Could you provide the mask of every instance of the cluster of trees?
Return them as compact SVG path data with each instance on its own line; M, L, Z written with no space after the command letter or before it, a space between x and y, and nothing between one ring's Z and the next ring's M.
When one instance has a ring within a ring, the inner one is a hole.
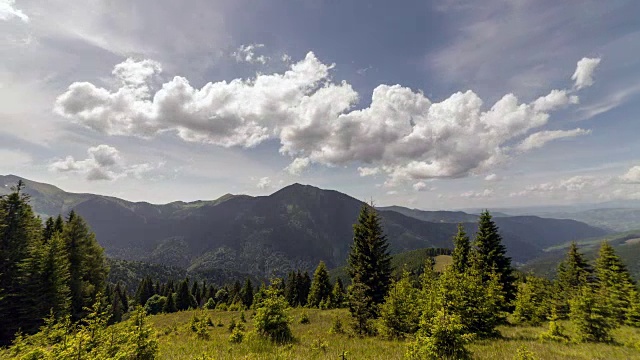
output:
M470 356L464 344L474 339L500 336L496 327L511 318L513 322L536 325L549 320L549 332L542 335L543 339L567 341L557 320L568 317L574 324L577 331L577 341L611 341L611 330L622 324L640 327L640 294L624 264L609 244L604 241L594 265L589 264L579 252L575 242L570 246L566 259L559 265L556 279L552 281L533 276L518 273L513 269L497 227L488 211L481 214L475 239L471 241L460 224L453 240L452 264L439 273L434 272L432 262L428 260L418 282L405 270L397 281L392 279L389 261L388 245L375 210L365 205L354 228L354 241L349 259L349 273L353 282L348 290L348 302L354 330L361 335L379 334L389 338L413 338L407 354L408 358L447 358L464 359Z
M93 234L83 219L72 211L65 220L61 217L47 219L44 225L41 219L35 215L29 203L29 196L23 192L24 184L20 181L10 194L0 198L0 345L10 344L18 330L26 334L35 333L49 315L58 320L63 319L68 315L71 321L76 322L86 317L99 295L104 293L106 278L108 271L102 249L97 243Z

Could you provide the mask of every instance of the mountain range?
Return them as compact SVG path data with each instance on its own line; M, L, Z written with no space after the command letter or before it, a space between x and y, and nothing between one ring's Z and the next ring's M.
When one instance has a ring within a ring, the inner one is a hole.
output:
M131 202L121 199L102 195L69 193L51 185L23 179L35 211L43 217L66 213L73 209L88 222L109 257L116 259L133 260L176 267L203 274L222 271L247 274L262 278L282 274L293 269L313 269L321 259L331 268L344 265L352 239L352 228L363 202L338 191L320 189L309 185L293 184L267 196L227 195L213 201L175 202L159 205L142 202ZM457 222L462 222L469 235L475 232L478 215L461 212L439 211L435 212L399 207L378 208L393 253L430 247L451 248ZM543 249L573 240L606 235L609 231L574 220L542 218L535 216L501 216L494 218L501 231L508 254L517 263L524 263L543 254ZM0 176L0 195L7 192L20 178L14 175Z

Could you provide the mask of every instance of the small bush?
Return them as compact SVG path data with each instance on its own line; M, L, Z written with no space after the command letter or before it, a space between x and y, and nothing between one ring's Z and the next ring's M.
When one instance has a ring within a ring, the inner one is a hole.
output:
M543 340L563 342L568 342L568 336L565 335L561 326L558 322L558 317L557 312L555 306L552 310L552 314L549 318L549 331L540 334L540 339Z
M337 315L334 319L334 320L330 329L329 330L329 334L343 334L345 333L342 321L340 319Z
M304 314L303 312L300 318L299 321L300 324L309 324L310 322L310 320L306 312Z
M244 310L242 313L241 311L240 317L240 321L244 323L246 323L246 320Z
M229 324L228 329L229 332L234 332L232 331L236 328L237 324L234 317L233 316Z
M528 348L524 345L517 349L517 352L515 356L514 355L514 360L536 360L535 354L529 350L528 349Z
M209 298L205 304L204 307L206 309L212 310L216 308L216 304L214 300L211 298Z
M473 335L466 332L465 327L461 322L460 317L456 315L447 314L444 310L440 309L428 323L422 323L421 328L414 342L410 344L406 355L408 359L451 360L465 360L471 358L471 354L465 345L472 340Z
M265 298L259 304L254 317L254 325L257 333L261 336L269 339L274 342L281 343L286 343L293 340L293 336L289 325L291 320L287 314L288 304L286 300L279 292L277 279L265 292Z
M316 339L312 342L311 347L312 351L320 351L324 353L326 353L328 348L328 343L325 341L318 339Z
M244 336L244 332L241 326L236 326L231 333L229 337L229 342L232 343L241 343L243 340Z

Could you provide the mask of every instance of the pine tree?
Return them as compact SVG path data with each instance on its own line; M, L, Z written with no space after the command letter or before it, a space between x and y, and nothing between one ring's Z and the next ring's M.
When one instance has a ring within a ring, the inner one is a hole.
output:
M582 287L588 284L591 280L593 270L583 256L579 251L576 243L572 242L565 258L558 266L556 279L554 285L554 301L560 316L568 314L569 309L568 304L568 300L572 298Z
M393 283L385 300L380 309L380 317L381 333L386 337L392 339L401 339L413 334L417 331L420 317L420 310L418 298L419 294L418 290L412 286L409 272L404 270L400 279Z
M252 283L250 279L251 278L247 278L241 292L242 302L245 308L249 309L252 306L253 300L254 291Z
M69 262L65 248L64 241L60 232L54 232L43 247L43 251L45 256L40 273L42 281L39 291L42 296L40 302L43 308L44 313L51 312L56 319L61 319L69 313L70 301L70 292L68 284L70 275Z
M300 271L296 274L297 280L296 279L297 287L297 292L296 290L297 297L296 302L298 306L306 306L311 285L311 279L308 272L301 273Z
M376 315L376 312L372 306L372 299L367 293L368 288L366 286L363 282L355 282L348 288L348 305L352 320L352 329L361 336L374 334L374 330L372 320Z
M499 233L499 229L494 222L489 212L485 209L480 216L472 254L473 264L482 275L484 281L487 281L491 272L495 272L498 276L499 281L502 287L504 296L504 303L500 305L504 310L508 309L510 303L515 297L516 292L515 285L515 280L510 258L506 256L506 248L502 243L502 239Z
M127 293L127 291L123 289L122 288L119 282L115 288L115 294L120 297L120 302L122 306L123 313L125 313L129 311L129 303Z
M454 245L454 249L452 254L453 266L452 264L454 270L461 273L466 271L469 265L469 259L471 248L470 240L466 233L462 224L458 224L457 233L453 240Z
M611 314L616 321L621 325L625 320L627 310L629 306L629 291L634 284L626 267L622 261L615 253L613 247L606 242L603 242L600 248L598 257L595 266L595 274L598 286L606 301L606 305L609 307Z
M197 281L194 281L191 290L191 294L194 298L195 299L196 307L197 307L200 305L201 301L201 295L199 285Z
M545 280L534 276L526 276L524 280L518 284L518 290L515 301L515 309L513 313L513 318L516 323L528 324L536 326L542 323L546 318L550 311L550 302L551 298L550 287Z
M391 258L388 251L388 241L382 229L379 216L372 206L363 204L357 223L354 226L354 240L348 260L348 272L353 283L352 289L364 290L365 297L359 297L359 301L366 301L371 309L374 318L378 315L377 308L379 304L383 303L389 288L391 279Z
M629 305L626 312L626 318L625 323L630 326L636 327L640 327L640 293L635 285L629 285L628 293L629 295L628 302L629 300Z
M297 280L298 278L295 272L291 271L287 274L287 279L285 285L285 298L290 305L290 306L294 307L298 306L298 285Z
M173 313L177 311L176 303L175 299L176 297L175 293L169 293L166 297L166 301L162 310L162 312L167 313Z
M254 317L254 324L256 331L259 335L269 339L277 343L285 343L293 340L293 336L290 327L291 320L287 313L288 308L288 304L283 295L278 281L272 281L272 284L266 289L264 299L257 304L256 313Z
M331 304L330 304L332 308L340 308L344 307L344 304L346 299L346 295L344 287L342 280L338 277L336 281L332 290L331 297Z
M575 326L578 333L578 340L585 342L608 342L612 340L610 333L617 325L617 320L613 318L602 288L594 288L599 291L596 293L593 286L583 286L573 298L569 300L570 308L570 319Z
M7 345L13 338L16 331L27 324L34 324L42 314L37 310L38 303L33 297L38 297L36 285L32 283L37 277L38 261L31 257L42 243L42 227L39 219L34 215L29 203L29 196L23 192L24 184L21 179L9 195L0 197L0 288L2 292L0 299L0 345Z
M330 301L331 291L332 290L330 281L326 266L324 262L320 260L320 262L314 273L314 274L307 302L308 306L315 307L319 307L321 303Z
M98 293L104 291L108 269L103 252L103 248L99 246L94 235L90 230L85 221L79 216L75 212L71 211L64 227L63 236L69 258L70 277L71 309L72 319L76 320L82 318L86 313L84 309L89 307L95 302Z
M178 311L188 310L190 307L193 308L195 307L195 300L192 295L189 289L189 280L188 278L181 282L176 296L176 307Z
M420 330L414 342L410 344L405 358L413 360L420 360L424 359L433 360L465 360L471 358L471 352L466 348L466 344L470 342L474 336L470 334L458 315L449 313L444 309L439 309L432 317L426 318L422 318L420 324Z

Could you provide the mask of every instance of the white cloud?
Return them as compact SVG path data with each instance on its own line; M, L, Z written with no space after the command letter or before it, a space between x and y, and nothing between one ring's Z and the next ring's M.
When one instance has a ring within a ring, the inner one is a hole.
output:
M426 191L430 191L436 189L433 187L429 187L424 181L421 181L414 183L412 186L415 191L420 191L418 192Z
M15 0L0 0L0 20L9 20L13 18L18 18L24 22L28 22L29 18L24 12L20 10L15 8Z
M599 58L587 58L586 57L578 61L576 70L570 79L575 81L575 89L581 89L593 85L593 74L596 68L602 60Z
M348 82L333 83L329 71L335 66L321 63L311 51L304 59L290 65L289 70L281 74L258 74L255 78L209 83L198 89L193 88L185 78L177 76L165 83L155 94L151 94L149 81L161 71L160 64L147 60L141 61L127 60L112 71L122 86L112 91L86 82L74 82L56 101L55 112L85 126L106 134L150 137L165 132L173 132L186 141L207 143L228 147L236 146L253 147L268 139L279 139L280 153L295 158L287 170L296 172L311 163L330 166L362 163L367 165L357 169L362 176L384 173L388 175L387 185L432 178L461 177L485 171L517 154L508 144L547 124L550 112L577 101L576 96L568 96L566 90L555 90L529 104L520 102L514 94L506 94L488 109L481 98L472 91L458 92L435 104L423 94L399 85L379 85L374 89L369 107L352 110L360 98ZM539 132L525 142L520 151L540 146L552 138L567 137L567 133Z
M376 167L358 167L357 169L359 173L359 175L363 177L376 175L380 173L382 171L380 168Z
M239 62L256 63L265 64L270 59L262 55L256 56L256 50L264 47L264 44L250 44L248 45L241 45L232 55L238 63ZM283 57L283 62L285 59L286 53Z
M103 144L87 149L88 157L83 160L75 160L73 156L68 156L64 159L57 160L49 164L49 170L56 172L70 172L83 174L87 180L91 181L108 180L113 180L130 175L139 178L144 174L163 165L153 166L146 163L130 165L126 165L117 149L108 145Z
M5 169L16 167L20 167L31 164L33 160L32 156L24 151L13 149L8 149L0 148L0 159L2 159L2 165Z
M486 181L499 181L503 179L502 177L494 173L493 173L486 175L484 179Z
M299 175L310 166L310 160L307 158L296 158L296 159L284 169L293 175Z
M256 187L262 190L265 190L270 188L271 186L271 179L268 177L261 177L256 185Z
M484 189L484 190L480 192L468 191L460 194L460 197L467 198L484 198L491 197L494 195L494 191L490 189Z
M628 183L636 184L640 184L640 166L635 166L631 168L623 175L620 178L623 182Z
M564 130L542 131L534 133L530 135L521 142L517 147L518 150L523 152L543 147L547 143L551 141L564 138L573 137L590 134L591 132L590 130L586 130L579 128L571 130Z

